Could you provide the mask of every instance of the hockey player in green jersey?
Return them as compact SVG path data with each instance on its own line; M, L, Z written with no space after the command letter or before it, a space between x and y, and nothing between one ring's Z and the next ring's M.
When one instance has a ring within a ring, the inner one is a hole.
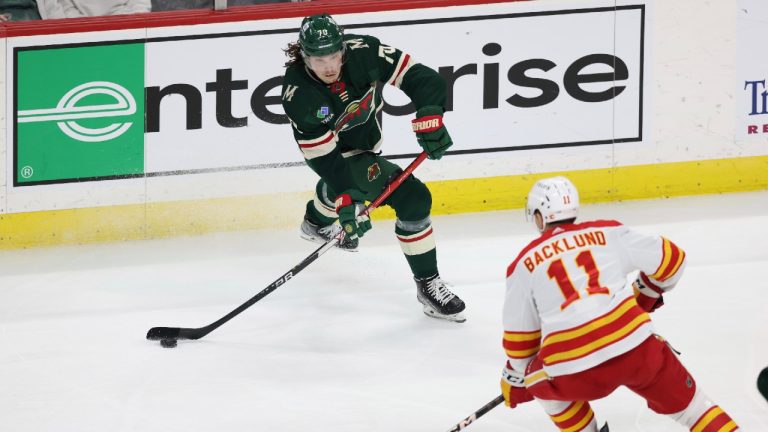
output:
M284 51L288 57L282 91L282 104L289 119L299 148L309 167L320 176L314 199L308 202L300 233L304 239L324 243L335 236L338 228L333 224L337 218L347 234L339 248L349 251L357 250L359 238L372 227L369 218L357 216L365 200L373 201L390 179L401 170L397 165L380 156L382 129L376 116L384 104L376 83L387 83L400 89L411 99L417 110L413 128L418 142L431 159L440 159L453 143L442 120L446 95L446 82L437 72L413 60L408 54L382 43L373 36L346 34L328 14L321 14L303 18L297 43L290 43ZM426 315L463 323L464 302L447 288L438 273L435 242L430 219L431 195L427 187L414 176L410 176L384 203L393 208L397 216L395 233L416 281L418 298Z

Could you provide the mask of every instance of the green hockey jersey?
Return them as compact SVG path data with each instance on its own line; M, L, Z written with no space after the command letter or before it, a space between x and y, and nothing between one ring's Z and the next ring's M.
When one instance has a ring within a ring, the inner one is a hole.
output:
M377 152L382 142L382 133L377 114L383 107L382 96L377 86L378 82L387 83L401 89L411 100L417 109L429 105L444 106L446 95L446 81L435 71L412 60L411 56L395 48L383 44L376 38L370 35L344 35L345 56L339 80L331 84L326 84L316 77L306 65L300 64L289 66L285 73L282 90L282 104L292 126L295 139L308 165L336 191L343 191L354 186L344 158L366 151Z

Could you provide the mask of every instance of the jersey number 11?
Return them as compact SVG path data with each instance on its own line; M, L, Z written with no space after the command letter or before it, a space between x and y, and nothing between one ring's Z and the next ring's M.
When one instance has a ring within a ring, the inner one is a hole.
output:
M550 264L547 270L547 274L549 278L555 280L566 300L561 304L560 309L563 310L575 301L580 299L580 295L574 286L564 266L562 259L557 259ZM601 286L599 280L600 274L592 254L590 250L586 250L579 253L575 260L576 264L584 269L588 276L588 285L586 289L587 295L604 294L609 294L608 288Z

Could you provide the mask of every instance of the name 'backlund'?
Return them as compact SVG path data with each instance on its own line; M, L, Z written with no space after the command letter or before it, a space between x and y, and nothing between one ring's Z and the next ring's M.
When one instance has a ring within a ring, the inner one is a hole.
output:
M550 241L545 244L534 249L523 261L526 268L531 272L546 259L556 256L564 252L584 247L597 245L606 246L606 237L602 230L596 230L588 232L575 234L571 236Z

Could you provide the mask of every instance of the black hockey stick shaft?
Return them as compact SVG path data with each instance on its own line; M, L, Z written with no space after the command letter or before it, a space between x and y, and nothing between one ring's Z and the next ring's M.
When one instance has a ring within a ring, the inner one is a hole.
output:
M317 249L291 269L254 296L218 320L206 326L197 328L163 327L152 327L145 337L150 340L177 339L189 339L193 340L200 339L241 313L295 276L327 251L343 240L345 231L341 230L337 237L328 241ZM360 214L368 214L383 203L412 173L427 157L426 152L422 152L400 174L387 184L377 198L362 210Z
M504 402L504 395L500 395L494 399L472 414L454 426L449 432L457 432L462 430L477 419L493 409L497 406Z

